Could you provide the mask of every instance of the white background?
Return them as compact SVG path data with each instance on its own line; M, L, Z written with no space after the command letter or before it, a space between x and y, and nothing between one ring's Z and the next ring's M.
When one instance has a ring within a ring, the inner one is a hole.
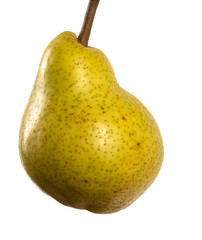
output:
M152 113L158 122L164 142L165 154L163 166L159 175L153 185L130 207L117 213L109 215L100 215L81 210L72 209L62 205L43 193L34 185L26 174L21 164L18 152L18 134L21 118L32 88L42 54L46 46L55 36L64 31L70 30L78 34L82 23L88 0L36 0L32 1L22 0L9 0L0 2L0 74L0 222L0 239L5 240L17 239L58 240L70 239L76 240L133 239L144 240L153 239L157 240L202 239L202 117L202 0L128 0L124 1L110 0L101 0L94 24L89 44L102 50L108 57L114 68L119 84L140 99Z

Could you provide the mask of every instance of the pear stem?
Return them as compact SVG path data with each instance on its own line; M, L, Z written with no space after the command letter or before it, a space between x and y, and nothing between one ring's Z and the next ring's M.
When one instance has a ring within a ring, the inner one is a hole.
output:
M89 0L89 2L88 6L84 20L83 25L81 29L80 33L78 37L78 42L84 46L86 47L88 46L88 42L92 27L95 15L98 5L100 1L101 0Z

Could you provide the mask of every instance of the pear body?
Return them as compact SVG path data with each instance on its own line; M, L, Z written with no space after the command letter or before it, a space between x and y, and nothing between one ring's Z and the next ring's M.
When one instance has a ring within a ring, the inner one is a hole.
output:
M125 208L131 204L146 191L158 174L163 160L163 145L159 129L152 115L138 99L120 87L117 82L114 72L107 58L100 50L90 47L85 47L78 43L76 35L71 32L63 32L50 43L44 52L33 89L22 119L19 137L19 150L23 166L30 177L42 190L64 205L80 209L86 209L95 213L113 213Z

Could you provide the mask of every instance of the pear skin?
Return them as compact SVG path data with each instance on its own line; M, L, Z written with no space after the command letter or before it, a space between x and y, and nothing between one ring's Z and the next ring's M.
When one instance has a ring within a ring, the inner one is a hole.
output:
M150 112L146 108L138 99L120 87L117 81L111 65L104 53L94 47L85 47L77 42L77 36L71 32L63 32L54 39L48 46L43 55L33 89L22 119L19 137L19 150L22 163L28 175L43 191L64 205L80 209L86 209L95 213L114 213L129 206L144 193L153 182L159 173L163 159L163 145L161 136L158 126Z

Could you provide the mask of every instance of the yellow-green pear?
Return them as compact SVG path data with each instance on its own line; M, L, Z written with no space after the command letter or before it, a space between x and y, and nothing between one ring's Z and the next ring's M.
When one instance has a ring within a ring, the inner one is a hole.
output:
M163 161L163 147L162 140L158 126L151 114L139 100L128 92L121 88L117 82L112 66L106 56L98 49L81 44L75 34L71 32L63 32L50 42L43 55L33 89L22 119L19 138L19 150L23 166L30 177L42 190L64 205L80 209L86 209L95 213L113 213L125 208L131 204L144 193L157 177ZM94 5L97 0L91 0L89 5Z

